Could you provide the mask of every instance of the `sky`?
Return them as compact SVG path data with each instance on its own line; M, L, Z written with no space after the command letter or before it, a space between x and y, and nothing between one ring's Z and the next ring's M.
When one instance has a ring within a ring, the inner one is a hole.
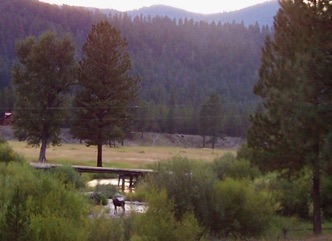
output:
M160 4L178 8L197 13L209 14L212 13L218 13L226 11L231 11L240 9L257 4L268 1L270 0L41 0L39 1L60 5L64 4L68 5L77 6L91 7L102 8L106 8L113 9L121 11L127 11L141 8L146 6L147 7L154 5L160 5Z

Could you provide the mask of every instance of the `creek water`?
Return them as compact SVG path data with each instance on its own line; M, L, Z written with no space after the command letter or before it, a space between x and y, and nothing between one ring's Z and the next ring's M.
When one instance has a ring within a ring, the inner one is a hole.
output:
M133 200L129 201L130 200L125 200L125 213L123 213L123 211L121 207L117 207L117 215L114 214L114 207L112 199L108 199L108 203L105 207L110 216L120 216L125 215L125 216L129 215L133 213L142 213L146 212L147 208L146 204L143 202L141 202ZM111 185L118 186L118 181L117 177L112 179L95 179L87 183L87 186L92 188L97 186L98 185ZM129 181L125 183L125 192L129 192ZM133 192L136 190L132 189L131 191Z

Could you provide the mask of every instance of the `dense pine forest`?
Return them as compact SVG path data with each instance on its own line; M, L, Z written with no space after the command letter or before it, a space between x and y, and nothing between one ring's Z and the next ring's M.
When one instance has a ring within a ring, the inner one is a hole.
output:
M199 22L187 18L177 20L166 17L147 17L141 16L131 17L125 13L114 12L106 15L102 11L76 7L51 5L33 0L0 0L0 88L1 92L0 101L1 113L12 109L15 98L12 93L11 79L10 75L11 69L16 60L15 47L16 41L27 36L37 36L48 30L61 34L70 33L76 44L77 60L81 58L81 48L93 24L106 19L114 26L119 29L128 42L128 50L132 63L132 72L141 78L138 102L132 104L137 119L134 131L173 132L187 134L199 134L199 115L201 108L211 95L216 93L220 96L222 108L222 126L223 134L234 136L244 136L247 128L249 114L253 112L257 106L258 100L251 91L257 79L257 71L260 65L261 48L267 35L271 35L271 29L267 26L251 25L247 26L243 23Z

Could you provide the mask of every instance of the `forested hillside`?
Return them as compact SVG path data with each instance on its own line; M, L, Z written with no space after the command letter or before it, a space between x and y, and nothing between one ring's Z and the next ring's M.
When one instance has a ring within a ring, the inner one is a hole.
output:
M257 23L261 25L266 25L273 26L273 16L277 13L279 6L278 0L267 0L265 2L248 7L238 10L234 11L211 14L203 14L190 12L180 9L172 7L161 5L155 5L148 7L146 7L128 12L129 15L134 17L142 15L145 16L167 16L173 19L181 19L185 18L192 19L195 21L221 22L222 23L229 22L233 22L239 23L244 22L244 24L248 26ZM111 12L115 10L105 10L105 12Z
M174 20L167 17L136 17L132 18L123 13L105 14L98 10L91 11L83 8L65 6L60 7L43 3L33 0L0 0L0 63L1 113L13 107L13 97L10 90L10 70L16 58L15 53L15 42L19 39L31 35L36 36L47 30L51 30L60 34L70 32L76 44L78 60L80 56L81 48L92 25L103 19L108 19L113 26L118 27L129 43L128 50L132 59L133 72L141 77L140 99L135 103L137 116L136 131L168 132L168 122L172 120L174 124L173 130L178 133L195 134L199 133L198 123L200 108L212 93L216 92L221 96L223 112L223 132L228 135L236 136L244 135L247 127L249 113L253 111L257 103L257 99L251 91L257 79L257 70L260 64L261 49L266 35L270 34L269 27L256 24L247 26L243 23L210 23L202 21L196 22L191 19L185 19Z

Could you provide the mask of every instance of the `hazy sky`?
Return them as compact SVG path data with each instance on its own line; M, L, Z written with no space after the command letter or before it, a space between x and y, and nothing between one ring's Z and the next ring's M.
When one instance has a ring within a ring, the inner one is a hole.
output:
M138 9L142 7L160 4L179 8L198 13L220 13L220 12L236 10L260 3L265 2L270 0L41 0L39 1L60 5L64 4L69 5L82 6L86 7L107 8L123 11Z

